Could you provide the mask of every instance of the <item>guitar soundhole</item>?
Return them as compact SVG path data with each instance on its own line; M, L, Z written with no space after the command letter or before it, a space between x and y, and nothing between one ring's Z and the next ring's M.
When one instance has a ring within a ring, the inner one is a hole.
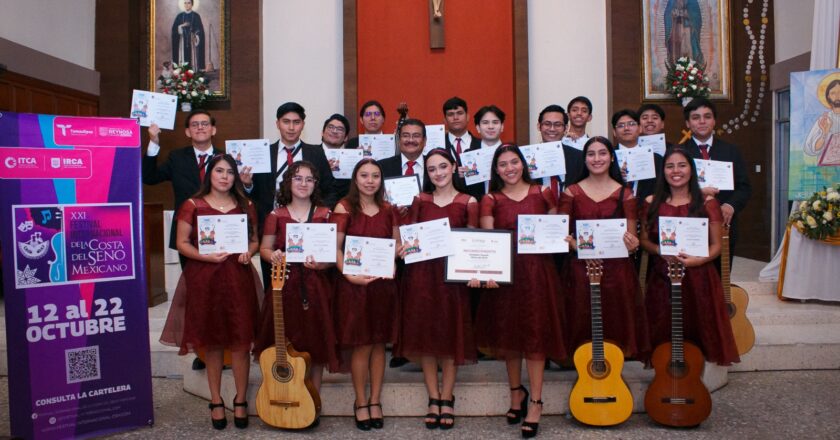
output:
M734 317L736 313L736 309L735 304L731 303L728 303L727 305L727 309L728 315L730 318Z
M684 377L687 373L687 367L685 362L671 362L669 365L669 375L675 378L680 378Z
M610 365L605 361L590 361L588 368L590 375L595 378L602 378L608 376L610 371Z
M275 362L272 369L273 376L278 382L285 383L289 382L293 376L293 369L291 365L292 364L284 365Z

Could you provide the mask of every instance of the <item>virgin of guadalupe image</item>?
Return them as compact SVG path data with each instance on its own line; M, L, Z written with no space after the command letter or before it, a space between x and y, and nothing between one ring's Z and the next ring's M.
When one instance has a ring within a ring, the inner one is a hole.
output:
M664 11L665 41L668 53L668 63L673 65L678 58L685 57L692 59L701 65L705 65L704 56L701 49L700 38L703 22L698 0L669 0Z

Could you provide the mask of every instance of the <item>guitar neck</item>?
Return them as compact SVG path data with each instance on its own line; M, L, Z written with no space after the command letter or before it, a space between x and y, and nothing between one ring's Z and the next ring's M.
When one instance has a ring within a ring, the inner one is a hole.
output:
M649 255L647 251L643 250L641 255L640 262L640 270L639 275L640 287L643 297L645 293L646 281L646 275L648 263Z
M591 306L592 354L592 358L594 362L601 362L605 359L601 303L601 294L600 283L596 283L590 282Z
M731 282L730 278L729 237L729 232L727 227L722 238L722 243L720 259L721 263L721 278L725 300L727 304L731 304Z
M682 302L682 297L681 282L676 282L672 281L671 294L671 335L672 351L671 356L672 362L684 362L684 346Z
M287 365L287 353L285 340L284 315L282 291L282 287L280 288L273 288L273 301L274 323L275 338L276 360L280 365Z

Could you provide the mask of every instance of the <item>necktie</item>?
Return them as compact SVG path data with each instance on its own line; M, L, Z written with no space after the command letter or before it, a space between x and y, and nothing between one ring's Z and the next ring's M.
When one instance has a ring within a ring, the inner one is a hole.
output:
M416 162L416 161L409 160L406 164L407 168L404 174L406 176L408 176L415 175L414 168L413 168Z
M293 164L294 160L293 153L292 149L286 148L285 148L287 156L287 166L291 166Z
M708 150L708 145L706 144L702 144L700 145L699 146L700 152L704 160L709 160L710 156Z
M208 155L206 154L200 154L199 157L198 167L199 171L200 182L203 182L205 177L206 171L206 159Z
M550 188L553 195L555 199L559 201L560 195L560 181L558 177L556 176L552 176L550 180Z
M460 155L462 151L461 143L462 139L459 137L457 138L456 139L456 151L458 155Z

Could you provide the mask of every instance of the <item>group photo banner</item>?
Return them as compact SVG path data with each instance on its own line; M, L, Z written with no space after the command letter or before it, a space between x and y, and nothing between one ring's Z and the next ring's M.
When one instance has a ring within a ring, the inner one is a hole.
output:
M0 117L0 228L9 382L9 411L12 437L32 439L58 439L103 435L153 424L149 330L143 246L140 129L136 119L76 117L1 112Z

